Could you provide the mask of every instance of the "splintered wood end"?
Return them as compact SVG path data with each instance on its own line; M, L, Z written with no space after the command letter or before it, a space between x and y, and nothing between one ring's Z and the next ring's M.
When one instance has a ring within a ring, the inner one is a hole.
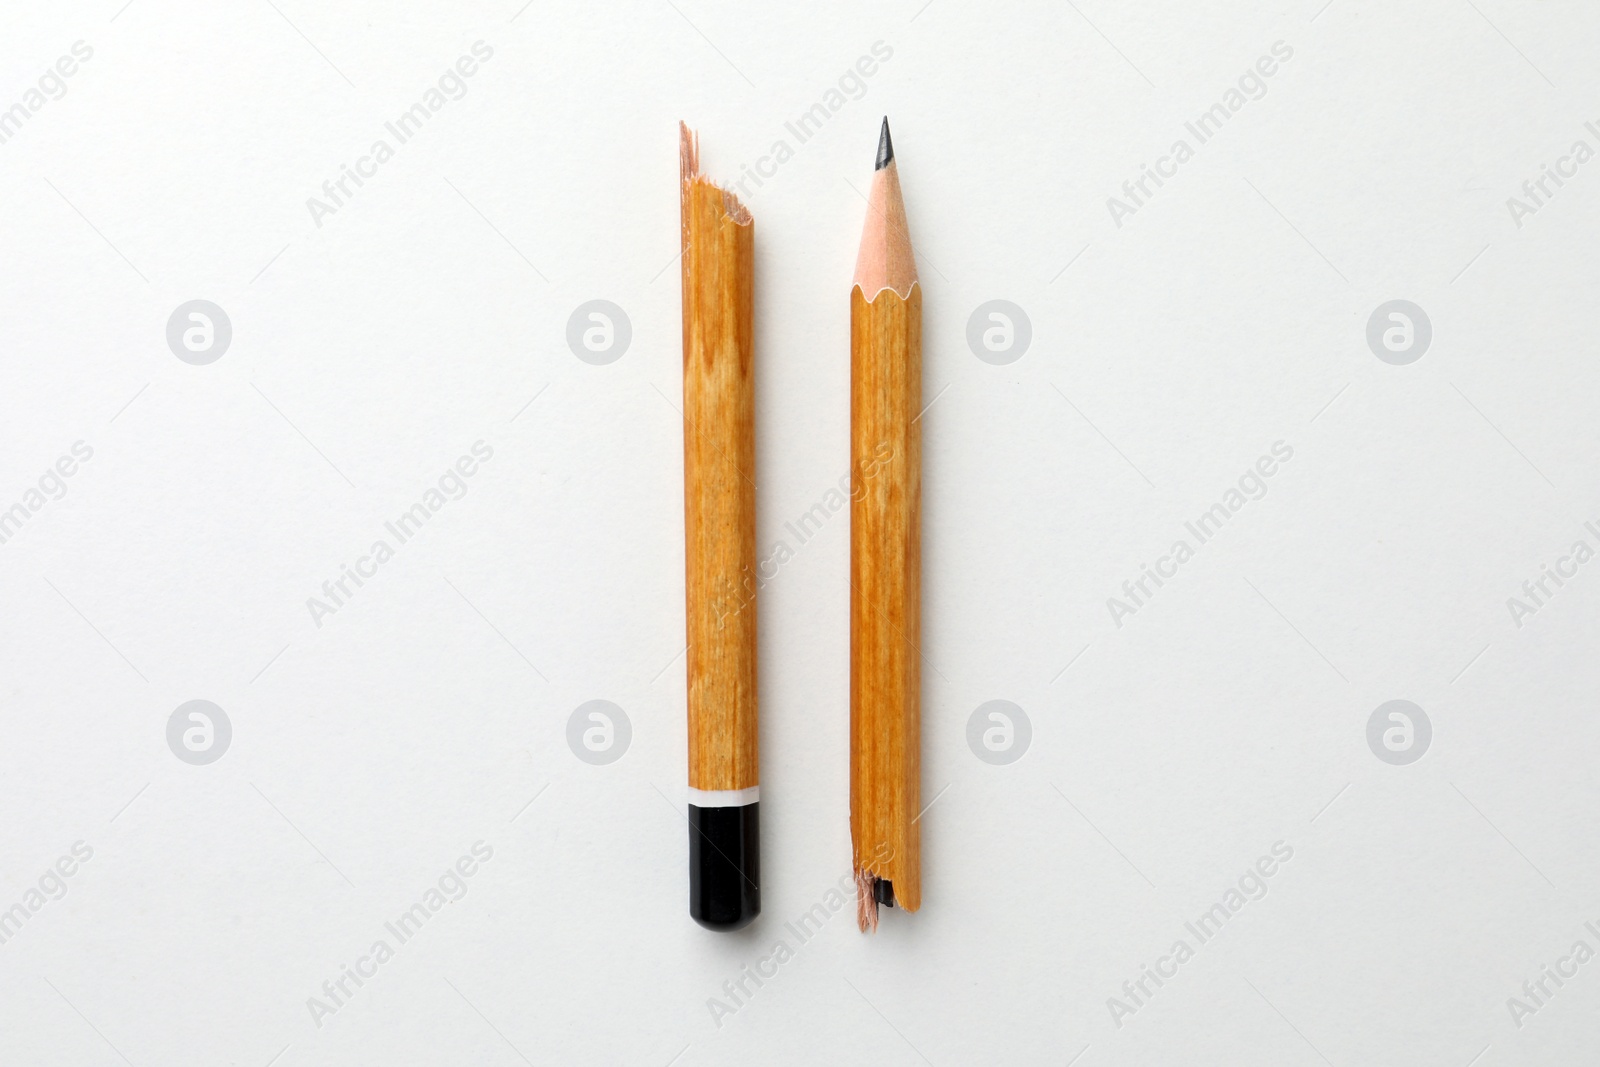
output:
M876 876L858 868L854 873L858 893L857 904L857 915L858 927L861 932L875 932L878 926L879 908L875 892L875 885L878 880Z
M721 195L723 211L737 225L748 225L752 223L752 215L733 192L717 184L700 174L698 134L680 120L680 175L683 197L686 201L694 184L702 184L716 190Z

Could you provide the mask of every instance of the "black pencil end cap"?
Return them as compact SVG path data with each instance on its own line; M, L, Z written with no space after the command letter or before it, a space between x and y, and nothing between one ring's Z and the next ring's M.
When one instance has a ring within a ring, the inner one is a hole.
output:
M698 924L710 930L729 932L746 927L760 913L759 803L733 807L708 807L688 806L690 846L690 915Z
M880 136L875 162L875 171L885 169L894 159L894 153L888 121L886 115L882 121Z

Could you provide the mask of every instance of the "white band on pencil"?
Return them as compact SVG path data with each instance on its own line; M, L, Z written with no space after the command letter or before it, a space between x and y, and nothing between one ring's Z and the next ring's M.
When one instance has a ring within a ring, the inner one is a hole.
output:
M740 807L759 803L759 785L737 790L702 790L691 787L688 790L688 803L696 807L705 808Z

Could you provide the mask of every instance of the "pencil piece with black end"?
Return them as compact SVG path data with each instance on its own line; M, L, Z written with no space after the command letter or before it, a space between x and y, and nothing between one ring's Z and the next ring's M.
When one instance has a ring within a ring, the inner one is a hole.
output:
M920 807L920 666L921 340L922 299L887 118L881 130L869 203L851 295L852 386L851 393L851 827L859 928L875 931L883 905L915 912L921 905L920 839L917 818Z
M688 752L689 760L690 914L698 924L713 930L736 930L750 923L760 911L759 812L757 721L753 338L753 220L737 197L700 174L697 136L680 123L680 192L681 196Z

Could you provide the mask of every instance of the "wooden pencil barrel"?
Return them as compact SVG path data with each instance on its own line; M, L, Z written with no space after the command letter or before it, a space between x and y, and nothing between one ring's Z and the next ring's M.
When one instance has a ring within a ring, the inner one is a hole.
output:
M683 375L689 791L690 915L706 929L740 930L760 913L754 422L753 351L753 221L735 197L698 175L698 142L681 126L683 277Z
M701 178L683 183L683 371L689 786L706 791L742 790L758 785L756 577L753 350L753 222L736 223L725 210L724 192Z
M911 912L921 906L920 837L916 821L920 808L920 576L921 440L918 420L921 400L921 288L914 283L904 299L892 289L880 290L870 302L857 285L851 295L852 372L851 643L851 818L855 870L892 883L895 903Z

